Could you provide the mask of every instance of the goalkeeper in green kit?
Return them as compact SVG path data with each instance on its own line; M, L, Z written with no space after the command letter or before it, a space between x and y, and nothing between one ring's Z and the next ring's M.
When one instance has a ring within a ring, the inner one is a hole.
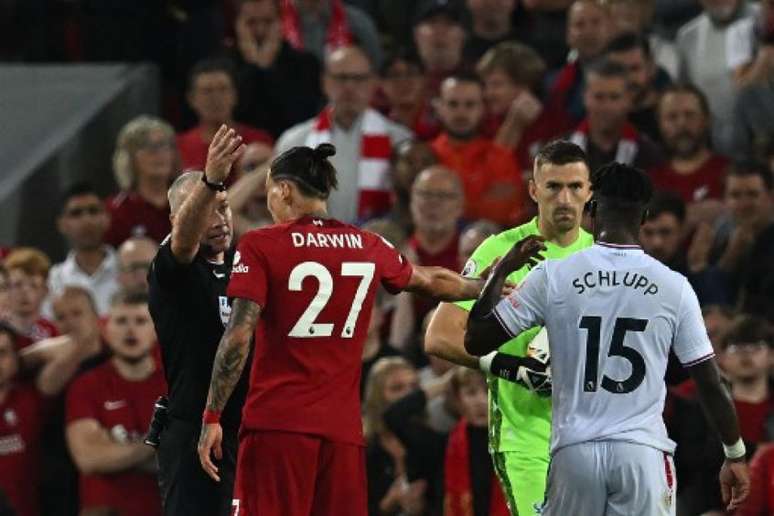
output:
M547 337L544 329L534 328L505 343L498 351L480 359L467 354L463 343L467 320L473 301L452 304L442 303L431 320L425 339L425 349L427 353L467 367L482 369L488 374L489 396L489 442L495 471L500 481L511 515L538 515L543 502L548 468L551 419L550 374ZM561 259L592 245L592 236L580 228L584 207L591 197L590 175L584 151L573 143L560 140L547 144L536 156L529 186L530 195L538 207L538 216L529 222L488 238L477 248L464 268L463 275L477 276L496 259L506 254L514 244L529 235L542 235L545 239L546 251L541 254L547 259ZM509 275L508 280L518 283L526 276L529 268L525 267Z

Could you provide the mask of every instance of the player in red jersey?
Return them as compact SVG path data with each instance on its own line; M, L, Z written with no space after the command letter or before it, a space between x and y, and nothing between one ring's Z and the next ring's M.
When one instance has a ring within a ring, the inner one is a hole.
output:
M252 231L243 237L235 257L228 293L234 299L231 318L216 355L199 446L200 459L205 470L218 481L218 470L211 457L220 458L221 429L217 419L243 368L252 336L256 339L249 394L244 408L233 506L237 515L286 516L363 515L367 513L365 466L359 393L362 348L375 295L380 284L393 294L404 289L446 300L473 298L483 285L480 280L467 279L444 268L414 266L381 237L326 217L326 198L337 185L335 170L327 158L336 152L331 144L322 144L315 149L295 146L272 162L267 182L268 204L276 225Z

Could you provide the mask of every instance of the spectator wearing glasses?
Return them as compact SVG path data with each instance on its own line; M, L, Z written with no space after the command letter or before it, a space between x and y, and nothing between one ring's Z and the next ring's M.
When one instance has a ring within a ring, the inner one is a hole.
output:
M770 373L772 354L771 347L773 343L771 329L764 319L745 314L739 316L734 320L721 345L720 363L731 385L731 393L739 419L740 431L751 455L754 451L756 446L760 443L771 440L772 404L774 400L771 394Z
M394 145L412 136L409 130L393 122L368 106L376 84L371 63L365 53L357 47L343 47L332 52L326 59L323 87L328 98L328 106L315 118L287 130L278 141L274 152L278 155L296 146L309 146L313 148L324 142L332 143L338 150L331 160L338 173L339 189L332 191L328 201L329 216L345 222L364 220L386 213L390 206L390 159Z
M103 239L109 225L109 219L103 202L89 183L76 183L64 193L61 212L57 221L59 231L65 237L70 249L66 259L52 267L48 278L49 302L45 313L51 313L50 300L60 295L66 286L81 286L90 292L94 299L98 315L105 315L109 308L111 298L119 289L118 277L119 269L118 261L114 249L104 243Z
M158 250L158 244L150 238L144 237L132 237L124 242L119 248L117 253L119 265L119 273L118 278L122 292L148 292L148 286L147 275L150 268L150 265Z
M147 236L160 243L169 233L171 228L167 189L178 172L178 160L172 126L160 119L143 115L132 120L123 127L119 134L113 158L113 167L116 180L122 191L107 201L107 208L110 215L110 225L104 240L115 248L131 236Z
M238 100L236 81L230 62L220 59L208 59L196 64L190 74L187 95L187 100L197 117L198 123L195 127L177 136L177 143L183 169L203 170L206 163L208 147L218 129L224 124L235 129L245 144L258 143L271 147L273 143L272 137L264 131L244 124L234 122L234 113Z
M408 241L408 256L414 258L415 263L425 266L438 266L456 271L461 269L458 250L459 246L459 225L465 203L465 198L461 181L455 172L442 165L432 165L421 172L414 181L411 191L410 209L414 227L414 232ZM434 301L411 295L411 298L399 297L399 302L413 298L414 326L422 322L427 314L435 305Z

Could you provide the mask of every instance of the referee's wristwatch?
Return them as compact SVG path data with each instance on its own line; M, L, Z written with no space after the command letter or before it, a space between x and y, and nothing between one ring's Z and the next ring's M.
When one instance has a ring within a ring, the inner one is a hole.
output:
M216 183L208 181L206 173L202 173L202 179L203 183L211 190L215 192L223 192L227 190L227 188L224 182L220 182Z

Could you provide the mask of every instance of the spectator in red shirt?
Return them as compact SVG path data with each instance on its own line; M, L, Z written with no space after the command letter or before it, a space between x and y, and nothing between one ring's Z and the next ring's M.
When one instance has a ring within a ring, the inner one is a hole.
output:
M166 191L179 170L173 128L161 119L143 115L132 120L123 127L119 134L113 158L113 167L116 180L122 192L108 199L107 207L112 221L104 240L115 248L132 236L147 236L159 242L170 232L169 207Z
M449 435L444 467L445 471L444 500L445 516L467 516L472 514L498 516L509 516L509 512L502 489L495 475L491 458L488 451L488 408L487 399L488 393L486 376L482 372L462 367L456 367L451 379L451 391L459 406L462 418Z
M587 116L569 136L569 140L578 145L587 153L590 170L595 170L607 163L614 161L644 169L658 165L662 160L660 151L647 136L639 132L627 119L631 104L630 96L628 92L627 70L619 64L604 59L585 66L585 89L583 98Z
M634 33L623 32L611 40L604 54L608 60L618 63L627 70L629 90L632 97L632 106L629 116L629 121L641 132L645 134L654 142L661 143L659 128L657 118L657 105L661 93L671 82L669 75L655 63L653 58L648 40L641 36Z
M0 323L0 492L4 493L17 516L38 516L40 495L40 441L44 419L44 400L32 385L15 382L19 367L19 359L15 346L15 332L8 326Z
M547 142L571 129L570 119L553 116L546 110L540 100L542 84L546 70L545 62L532 48L517 42L504 42L492 48L479 60L476 70L484 85L484 96L488 113L482 132L487 136L494 137L499 144L514 150L523 170L531 170L532 160L542 142Z
M755 455L750 463L751 485L750 492L748 496L734 514L734 516L759 516L770 515L774 510L774 445L767 445L760 448Z
M709 144L711 116L707 100L703 93L692 85L675 85L665 90L658 104L658 115L661 134L669 159L660 166L650 171L654 186L661 190L671 190L679 194L689 207L689 218L693 224L704 213L713 213L719 208L724 190L724 179L729 162L726 158L712 152Z
M567 130L582 120L585 115L585 108L583 100L585 66L599 56L607 45L613 30L612 20L607 4L599 0L576 0L568 10L566 41L571 50L567 63L558 73L552 84L546 104L546 109L561 120L567 120L570 125Z
M459 74L448 78L443 83L440 97L435 106L444 127L444 132L433 141L431 145L440 162L457 173L462 181L466 202L464 217L469 220L484 218L505 225L511 225L520 219L526 190L516 159L510 150L489 139L480 136L480 128L484 113L482 84L476 75Z
M425 266L438 266L455 271L461 270L458 251L459 241L458 227L465 199L459 177L452 171L442 165L432 165L418 175L412 186L410 208L414 225L414 234L409 238L407 253L414 263ZM423 321L426 315L437 303L431 300L412 295L413 300L414 322L413 326ZM398 302L406 302L407 296L399 296Z
M4 264L9 276L10 297L13 301L10 307L10 311L6 316L6 321L18 332L17 347L22 349L37 341L58 335L59 333L54 323L42 317L41 312L42 306L48 291L47 284L47 278L51 263L48 257L38 249L27 247L14 249L6 258Z
M461 23L461 12L455 4L446 0L422 0L417 9L413 29L414 43L425 70L427 81L426 85L429 97L433 98L438 92L440 84L446 77L460 69L463 64L463 47L466 36L466 32Z
M400 49L387 57L380 71L380 93L385 105L383 110L390 119L412 129L416 137L423 141L436 137L440 129L426 96L424 70L422 62L412 53L404 49Z
M106 326L105 337L113 355L107 362L77 378L68 391L66 437L71 454L81 474L80 493L82 511L101 509L120 516L161 515L161 503L156 482L154 450L141 442L148 427L156 398L167 390L162 373L157 365L152 352L156 342L156 336L147 305L147 295L134 293L117 296L111 308Z
M201 61L195 65L190 74L187 96L188 103L196 114L199 123L191 129L177 136L177 144L183 169L203 170L206 163L208 147L218 129L224 124L235 129L245 144L259 143L271 149L273 142L272 137L264 131L244 124L234 122L234 113L238 100L236 82L230 62L220 59L211 59ZM237 179L232 173L231 177Z
M731 393L739 419L740 432L751 453L759 443L770 440L773 436L768 433L772 415L772 399L769 374L773 355L771 348L774 341L767 321L750 315L740 315L733 322L721 345L720 363L731 384Z

